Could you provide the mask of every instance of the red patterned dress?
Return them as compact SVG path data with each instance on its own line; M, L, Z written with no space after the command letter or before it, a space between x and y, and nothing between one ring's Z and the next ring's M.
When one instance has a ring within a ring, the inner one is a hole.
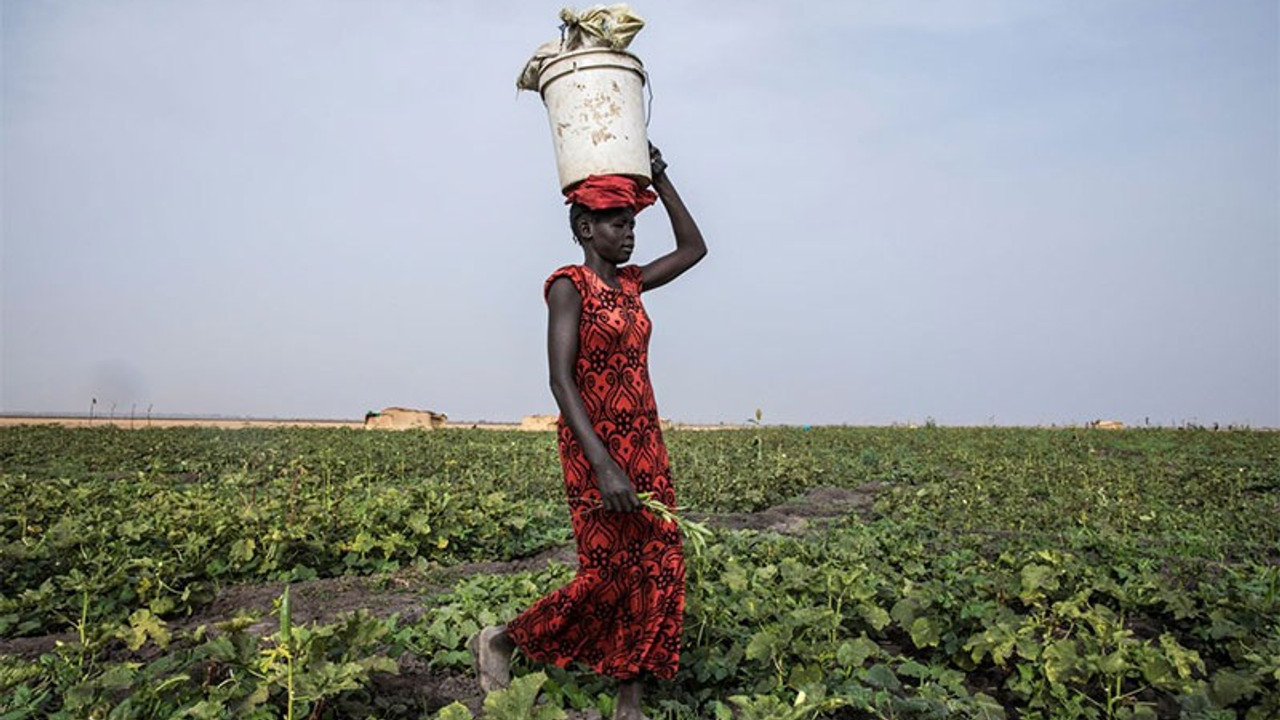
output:
M596 478L578 442L562 416L558 423L558 443L580 567L572 582L544 597L506 626L510 636L530 659L563 667L574 660L588 665L596 673L621 680L633 679L646 672L668 680L677 672L683 620L685 570L680 533L674 523L662 522L647 511L618 514L602 508ZM618 269L621 290L610 287L585 265L559 268L546 282L544 295L557 278L569 277L583 300L575 378L594 428L638 492L649 492L670 507L677 506L647 364L651 325L641 302L641 269L633 265Z

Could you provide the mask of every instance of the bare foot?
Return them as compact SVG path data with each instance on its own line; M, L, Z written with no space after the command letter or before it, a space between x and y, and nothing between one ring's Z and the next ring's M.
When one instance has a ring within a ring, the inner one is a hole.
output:
M618 695L613 720L651 720L640 710L640 701L643 689L642 683L636 680L622 682L619 686Z
M510 683L510 664L515 645L506 632L505 626L491 626L483 629L471 638L468 645L481 688L485 693L508 687Z

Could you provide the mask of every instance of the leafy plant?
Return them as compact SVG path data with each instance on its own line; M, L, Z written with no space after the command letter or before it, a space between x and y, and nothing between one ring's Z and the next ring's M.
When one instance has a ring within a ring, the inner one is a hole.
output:
M873 508L811 526L799 536L717 529L700 543L683 513L674 513L689 541L685 628L680 674L651 697L650 716L670 720L755 714L773 717L998 718L1008 709L1025 718L1141 718L1175 709L1187 718L1260 720L1280 715L1280 573L1274 565L1280 444L1274 433L1242 431L949 428L791 428L763 426L758 420L748 429L666 435L682 501L708 514L758 511L818 486L849 488L875 500ZM544 435L460 430L404 436L325 430L65 429L0 427L0 634L6 639L70 631L69 638L37 660L0 655L0 717L266 717L422 716L378 697L376 678L417 654L438 674L468 671L467 637L481 626L505 621L574 573L561 564L530 572L468 575L459 562L526 558L570 539L556 450ZM433 588L410 619L354 615L330 624L298 626L282 593L274 631L259 638L247 619L186 631L176 619L200 611L226 584L407 572ZM508 700L533 712L611 708L606 686L556 669L531 695Z
M538 705L537 700L540 691L547 678L544 673L538 672L513 679L509 688L492 692L487 695L484 701L485 719L490 720L560 720L568 716L562 708L552 705Z

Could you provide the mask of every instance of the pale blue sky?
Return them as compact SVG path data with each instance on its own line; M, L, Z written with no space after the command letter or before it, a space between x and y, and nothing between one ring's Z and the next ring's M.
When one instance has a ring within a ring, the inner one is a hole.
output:
M649 24L632 46L653 77L652 134L709 241L711 255L685 278L644 298L655 322L651 368L662 414L690 422L740 422L762 407L766 421L793 423L1059 424L1104 419L1280 425L1280 18L1275 0L1185 0L692 2L634 2ZM533 48L557 34L559 3L378 0L46 2L3 0L3 205L0 411L87 413L90 401L164 414L353 418L390 404L433 409L462 420L503 420L555 409L546 383L542 281L557 266L578 261L559 196L546 114L536 94L516 94L513 80ZM672 245L662 209L641 214L637 260L648 260Z

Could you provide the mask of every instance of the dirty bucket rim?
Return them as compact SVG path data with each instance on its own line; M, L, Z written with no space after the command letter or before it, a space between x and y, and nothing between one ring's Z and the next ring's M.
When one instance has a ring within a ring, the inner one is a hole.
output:
M601 48L589 48L569 52L558 55L545 61L538 73L538 83L539 93L545 101L545 90L552 82L577 71L600 68L614 68L633 72L640 77L642 86L647 84L648 77L641 60L634 54L624 51ZM634 62L634 66L624 62L613 63L599 62L580 68L571 64L557 70L552 74L553 67L564 61L577 59L589 55L622 56Z
M564 52L546 59L544 62L543 67L550 65L568 58L592 54L600 54L622 56L628 57L642 67L643 63L638 56L626 50L616 50L608 48L593 47Z

